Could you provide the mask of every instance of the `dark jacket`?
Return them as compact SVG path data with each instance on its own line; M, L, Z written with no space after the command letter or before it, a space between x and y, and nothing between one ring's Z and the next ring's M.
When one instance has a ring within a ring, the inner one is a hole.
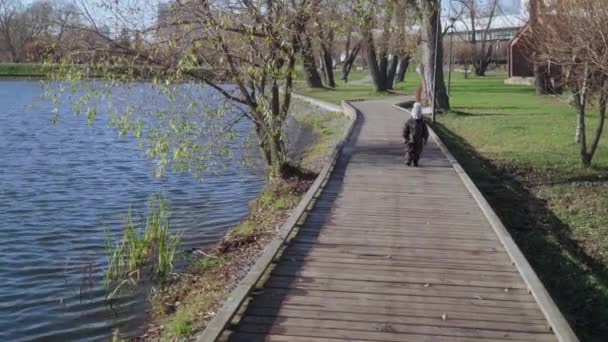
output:
M405 124L403 131L403 137L407 145L412 144L418 146L422 146L428 140L429 134L428 129L423 119L414 120L414 118L410 118Z

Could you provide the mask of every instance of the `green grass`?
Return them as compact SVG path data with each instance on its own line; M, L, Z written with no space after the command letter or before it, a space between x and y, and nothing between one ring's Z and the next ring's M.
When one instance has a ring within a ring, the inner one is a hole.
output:
M574 143L575 111L567 103L567 97L537 97L532 87L503 85L504 75L498 74L485 77L464 79L460 73L453 76L451 100L452 112L440 118L436 129L448 147L459 160L501 218L548 289L583 341L603 341L608 334L608 207L608 142L602 139L591 169L582 168L578 152L578 145ZM596 127L597 113L589 113L588 132Z
M195 319L192 314L188 309L185 304L177 309L175 313L172 317L167 323L167 334L164 339L168 341L176 338L190 336L193 332L193 319Z
M300 113L296 115L295 119L302 124L311 127L313 132L315 141L309 147L308 145L304 154L302 163L306 164L328 152L335 141L340 137L343 132L343 127L339 119L344 118L344 114L340 112L329 112L321 114L315 113Z
M356 71L354 66L350 73L348 78L349 82L351 81L355 81L363 79L368 73L367 71ZM302 65L297 65L295 68L295 78L297 82L304 82L305 80L304 71ZM337 84L344 84L341 78L342 73L341 72L341 68L337 68L339 69L334 70L334 77ZM320 76L322 71L319 70Z
M194 260L190 266L191 268L191 272L196 273L202 273L208 270L220 267L225 262L225 258L222 256L216 256L210 255L212 256L206 256L194 259Z
M453 114L441 118L442 124L464 136L483 155L492 159L507 160L516 160L520 166L528 166L559 173L564 175L581 174L592 174L608 169L608 144L606 139L603 140L595 157L593 170L585 170L581 168L578 145L574 143L575 123L575 111L567 105L566 97L537 97L532 87L503 85L503 75L494 75L483 78L464 79L460 73L453 76L451 102ZM597 113L589 113L588 131L594 128L597 121Z
M346 85L340 78L340 71L335 72L337 87L334 89L325 88L321 89L313 89L306 86L306 85L301 67L296 69L297 73L295 88L297 93L307 96L313 97L331 103L339 104L344 100L373 99L410 94L414 93L417 82L417 75L413 72L407 72L405 81L394 84L394 89L388 92L376 92L371 84L354 84L350 82L364 78L367 74L367 71L352 71L349 77L349 81Z
M48 68L40 64L14 64L0 64L0 76L5 77L41 77L46 76L48 72Z
M354 70L354 66L353 69L349 74L348 80L349 82L356 81L360 80L364 78L368 75L368 71L360 71ZM339 84L343 84L343 82L341 79L341 70L337 70L333 72L337 83Z

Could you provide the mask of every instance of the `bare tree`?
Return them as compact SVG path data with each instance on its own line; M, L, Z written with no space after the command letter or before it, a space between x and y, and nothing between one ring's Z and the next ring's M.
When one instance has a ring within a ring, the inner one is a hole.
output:
M299 51L302 59L302 63L307 84L310 88L323 88L323 85L321 77L318 71L315 56L313 42L313 38L310 33L311 31L311 25L313 25L313 14L318 14L317 10L319 9L322 0L310 0L312 4L309 6L315 10L308 10L304 13L299 14L303 17L299 22L300 27L296 28L299 32L298 39Z
M20 62L28 60L39 61L39 54L43 53L44 49L51 45L53 40L60 38L62 31L58 20L64 11L65 3L59 2L36 1L27 6L22 5L21 1L13 0L0 0L0 33L5 49L9 51L11 62Z
M430 101L434 96L436 107L441 110L448 110L450 107L443 74L443 48L440 22L441 0L419 0L420 11L422 18L421 32L422 50L422 58L420 66L420 73L422 80L424 96ZM436 82L433 82L435 78Z
M18 60L19 40L18 35L23 28L22 26L23 22L20 16L24 7L20 0L0 0L0 33L4 41L4 43L10 54L11 58L11 62L17 62Z
M336 14L338 19L335 23L338 27L340 47L342 53L340 57L342 65L341 78L346 84L348 82L348 78L354 64L362 50L363 44L362 38L359 32L360 30L361 23L355 11L357 8L357 2L343 1L337 1L335 2L337 10Z
M394 10L393 1L379 2L374 2L362 0L352 1L352 11L358 20L360 32L362 36L362 44L366 57L370 72L376 91L385 91L390 88L386 84L389 59L389 49L390 34L392 29L393 11ZM382 24L382 32L376 29L378 24Z
M348 77L351 71L353 65L357 57L361 50L362 46L362 42L359 38L355 38L356 40L353 44L353 37L354 33L349 29L347 33L345 46L344 51L344 59L342 62L342 79L346 84L348 81Z
M362 38L362 48L365 53L370 72L376 91L385 91L393 88L393 84L397 70L399 58L396 41L398 40L396 35L402 24L401 18L398 14L405 12L405 8L412 9L411 7L405 7L409 0L399 0L369 1L359 0L352 2L353 6L352 11L359 20L359 27Z
M340 2L335 0L320 0L317 4L318 7L313 10L315 14L314 19L316 29L319 42L320 60L325 83L328 87L335 88L336 85L333 72L334 62L333 56L334 50L334 45L336 36Z
M396 27L393 40L392 41L396 67L393 78L394 82L403 82L412 57L415 53L419 46L420 40L420 35L412 29L417 22L415 3L411 1L400 1L396 9L396 17L395 21Z
M474 68L474 71L477 76L484 76L491 61L492 57L492 51L498 40L491 35L491 27L496 15L499 13L499 0L455 0L456 5L461 7L455 11L460 10L463 14L460 20L467 26L470 33L469 41L472 51L474 51L472 63Z
M577 120L575 139L580 146L581 163L586 167L590 166L599 145L605 122L608 99L608 38L608 28L605 24L605 20L608 16L608 8L604 0L564 0L547 2L535 0L533 6L536 6L535 22L531 29L531 41L537 54L537 59L547 65L559 65L564 72L563 84L573 92L573 103L577 111ZM587 110L592 104L599 110L599 121L593 135L589 141L587 134Z

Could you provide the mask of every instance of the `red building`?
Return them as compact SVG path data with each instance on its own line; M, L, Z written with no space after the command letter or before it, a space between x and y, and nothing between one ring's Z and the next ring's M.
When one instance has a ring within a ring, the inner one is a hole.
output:
M530 48L527 36L530 30L530 25L526 23L508 43L508 70L509 78L529 78L534 76L534 71L533 54Z

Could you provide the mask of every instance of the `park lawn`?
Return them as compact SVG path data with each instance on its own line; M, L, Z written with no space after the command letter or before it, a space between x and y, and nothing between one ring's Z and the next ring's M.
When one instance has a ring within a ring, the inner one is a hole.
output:
M372 84L368 83L360 84L350 82L362 79L367 75L367 71L358 71L354 70L350 73L349 82L345 84L340 78L340 71L334 71L337 85L334 89L327 88L315 89L307 87L304 78L301 67L297 67L296 72L295 92L299 94L319 99L330 103L339 104L344 100L363 100L384 98L392 96L401 96L415 93L417 78L416 73L408 72L404 82L395 83L393 90L386 92L376 92Z
M368 75L368 71L357 71L354 66L348 77L348 81L356 81L360 80L364 78ZM303 67L300 63L295 68L295 76L296 82L304 81L305 79ZM335 80L338 85L342 85L345 83L341 79L341 69L334 69L334 76ZM321 73L320 69L318 73Z
M453 76L451 100L452 112L438 119L437 132L470 175L501 218L583 341L604 341L608 331L608 137L603 137L590 170L581 166L578 147L574 142L576 112L568 105L567 97L536 97L533 87L504 85L504 75L496 74L481 78L464 79L461 73ZM597 127L597 113L590 113L588 120L588 135Z

